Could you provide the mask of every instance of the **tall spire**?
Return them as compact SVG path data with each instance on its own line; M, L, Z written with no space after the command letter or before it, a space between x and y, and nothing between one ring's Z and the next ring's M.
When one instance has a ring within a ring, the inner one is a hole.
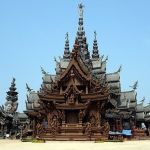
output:
M77 38L80 46L82 44L84 36L85 36L85 33L83 25L83 9L84 7L82 3L81 2L78 6L79 10L79 20L78 25Z
M65 43L65 45L63 58L65 59L69 59L70 57L69 44L68 31L66 34L65 40L66 38Z
M92 58L96 59L99 58L99 53L97 39L97 34L95 30L94 32L94 40L93 45Z
M83 9L84 5L81 3L78 5L79 9L79 25L83 25Z
M16 102L18 99L17 93L18 94L16 91L16 87L14 86L16 86L15 82L15 78L14 77L11 83L11 85L8 92L7 91L7 95L6 99L9 101Z
M81 2L78 6L79 12L79 18L78 27L77 36L76 38L78 42L79 46L79 51L81 52L79 52L82 59L86 66L89 67L90 55L89 50L88 52L88 47L87 40L85 34L83 23L83 17L84 9L83 11L84 6Z
M7 93L6 100L7 100L5 104L5 108L6 112L10 113L14 113L17 109L18 105L17 101L18 99L18 92L16 92L16 87L14 86L16 86L15 82L15 78L14 77L11 83L11 85L8 92Z

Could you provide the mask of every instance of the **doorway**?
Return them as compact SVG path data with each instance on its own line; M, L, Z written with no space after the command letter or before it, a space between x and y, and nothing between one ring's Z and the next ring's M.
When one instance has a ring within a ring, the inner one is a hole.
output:
M72 110L67 110L66 113L66 123L71 124L77 124L79 122L78 117L78 111Z

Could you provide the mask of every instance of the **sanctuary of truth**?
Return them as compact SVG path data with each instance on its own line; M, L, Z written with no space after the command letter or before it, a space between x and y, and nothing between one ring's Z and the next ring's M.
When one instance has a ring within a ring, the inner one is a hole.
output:
M121 91L120 75L121 67L115 73L107 73L106 70L107 56L104 60L104 56L99 53L96 32L94 32L94 37L92 55L90 55L83 24L83 5L79 3L79 15L78 28L74 44L72 49L70 52L68 34L66 34L64 52L63 56L59 61L55 59L56 63L56 74L52 75L48 73L41 67L43 75L41 87L37 92L34 91L27 85L28 94L26 104L26 109L23 114L16 112L18 103L17 102L17 94L15 86L15 79L13 79L10 89L7 94L5 106L0 106L0 119L1 135L10 134L10 132L14 131L14 133L25 137L30 134L33 138L37 138L49 140L94 140L100 138L106 139L111 135L124 134L130 131L131 133L125 135L133 137L143 137L149 135L150 123L150 104L146 106L143 106L144 99L137 105L137 92L136 94L137 82L132 86L132 90L128 91ZM142 129L142 124L145 124L145 130Z

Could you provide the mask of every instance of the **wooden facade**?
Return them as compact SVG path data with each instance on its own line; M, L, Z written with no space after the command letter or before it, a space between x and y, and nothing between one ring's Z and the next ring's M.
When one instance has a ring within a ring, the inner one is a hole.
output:
M72 138L75 139L83 139L88 140L88 138L96 138L108 135L109 129L109 125L107 121L104 116L106 109L105 107L108 102L109 96L109 90L106 84L100 84L100 82L93 80L92 77L91 72L83 68L83 64L80 63L81 59L79 53L79 46L76 40L71 56L71 59L69 63L68 68L63 72L62 72L58 81L53 83L53 87L50 91L45 87L43 87L42 92L38 93L40 101L40 108L34 111L26 111L27 115L31 117L34 121L34 134L40 138L51 139L62 139L62 140L66 139L68 140Z
M69 49L69 45L68 32L66 35L65 48L63 58L60 58L60 62L55 59L56 63L56 75L50 75L49 73L45 72L43 68L41 68L43 75L43 82L39 91L38 92L34 92L27 86L29 94L28 93L26 105L27 109L25 112L28 116L30 120L30 122L27 127L23 131L23 135L25 135L29 129L33 133L33 137L45 139L50 140L94 140L98 138L108 138L109 131L120 132L124 129L133 129L137 125L136 112L136 107L137 105L135 87L133 90L125 92L121 92L120 81L120 72L121 68L117 71L113 73L107 74L106 71L106 64L108 57L104 61L103 57L99 54L97 41L96 32L94 32L94 38L92 54L90 57L90 55L83 25L83 5L79 3L79 16L78 29L76 39L71 53Z

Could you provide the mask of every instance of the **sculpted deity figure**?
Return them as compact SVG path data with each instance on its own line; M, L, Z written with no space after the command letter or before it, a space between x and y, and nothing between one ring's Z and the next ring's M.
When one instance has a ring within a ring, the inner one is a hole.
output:
M12 105L10 104L9 103L6 107L6 112L8 112L9 113L12 109Z
M57 127L57 118L55 117L54 116L51 124L52 129L53 128Z
M38 135L40 135L43 131L44 133L44 130L41 124L38 122L36 126L37 134Z
M94 114L92 113L90 116L90 122L92 127L95 126L96 122L96 119Z
M11 114L13 114L14 110L13 112L13 102L11 101L7 101L5 104L5 109L6 113Z
M70 104L74 103L74 97L75 99L74 94L71 94L69 98L68 96L68 101Z
M96 113L96 126L100 126L101 122L101 115L98 110Z
M106 121L103 126L103 133L104 135L108 135L108 134L110 130L110 126L108 122L109 121Z
M56 135L58 128L58 121L56 116L54 116L52 120L51 127L51 129L52 135Z
M50 128L51 127L52 119L52 114L50 112L47 117L48 123L48 127Z
M91 123L89 122L86 123L85 133L86 135L91 136Z

